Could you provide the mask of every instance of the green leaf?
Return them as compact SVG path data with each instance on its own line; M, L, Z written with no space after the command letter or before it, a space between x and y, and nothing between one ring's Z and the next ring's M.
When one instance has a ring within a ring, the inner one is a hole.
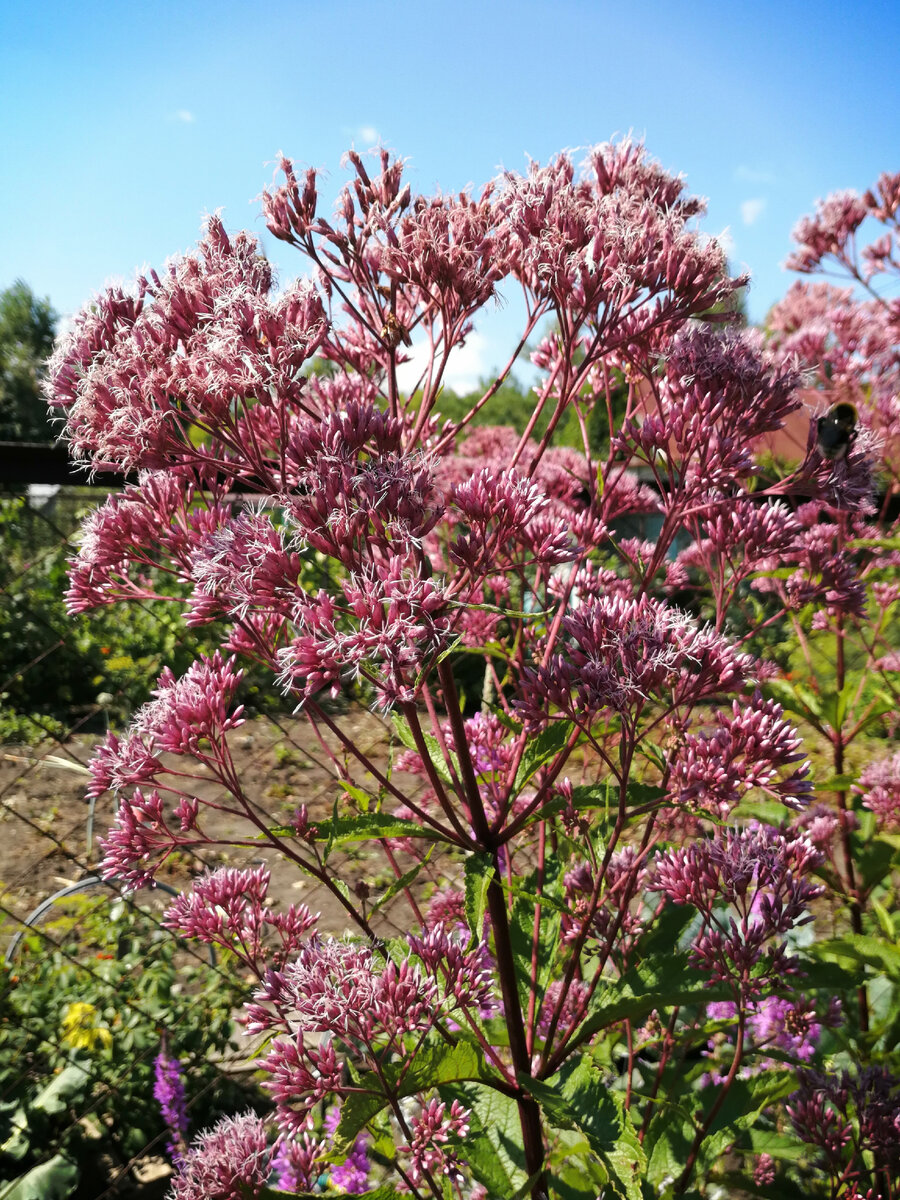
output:
M484 935L484 919L487 903L487 894L494 871L491 857L483 853L476 853L468 856L465 861L464 875L465 879L465 905L466 917L473 940L480 942Z
M513 1098L494 1090L478 1086L470 1086L461 1090L461 1097L472 1112L472 1130L475 1135L466 1140L465 1157L476 1180L486 1187L492 1200L505 1200L520 1191L528 1182L521 1142L522 1137L518 1106Z
M820 727L823 714L820 699L814 691L803 683L794 683L784 679L774 679L767 682L763 690L765 695L775 698L785 710L806 718L816 727Z
M900 550L900 538L896 537L867 537L863 538L855 538L847 542L847 548L852 549L862 548L865 549L874 549L884 552Z
M429 862L434 850L434 844L428 850L423 860L417 863L400 877L394 881L372 906L370 915L378 911L386 905L397 895L413 883L425 865Z
M480 1046L461 1040L451 1047L442 1042L420 1047L410 1065L389 1064L382 1067L382 1073L390 1089L401 1098L447 1083L466 1080L492 1082L497 1078L486 1064ZM362 1090L349 1095L342 1106L340 1122L334 1136L332 1161L340 1162L351 1151L358 1133L390 1102L379 1077L373 1073L365 1073L356 1085Z
M91 1084L91 1076L86 1069L77 1063L71 1063L67 1067L39 1092L30 1107L50 1115L57 1115L66 1111L72 1101L82 1098Z
M856 781L856 776L847 774L842 774L838 775L832 775L821 782L817 780L815 782L816 792L821 791L836 792L847 791Z
M858 836L852 838L854 864L865 888L869 889L880 883L889 875L896 861L896 850L890 843L878 837L864 844Z
M712 984L709 976L691 967L687 953L673 953L650 956L617 979L606 980L598 986L587 1019L579 1029L578 1042L582 1043L595 1033L623 1019L641 1020L654 1010L731 999L733 994L725 984Z
M808 1147L797 1138L772 1130L759 1129L752 1125L748 1132L750 1144L755 1154L768 1154L773 1158L785 1161L799 1161L809 1154Z
M59 1153L49 1160L36 1166L25 1175L5 1185L0 1184L0 1200L66 1200L76 1189L79 1179L79 1170L75 1163Z
M717 1164L728 1146L735 1141L736 1135L751 1128L758 1120L762 1111L772 1103L789 1095L796 1087L796 1079L793 1071L766 1071L750 1078L734 1080L721 1109L717 1115L710 1132L701 1145L695 1169L695 1179L703 1179L710 1168ZM710 1092L717 1093L718 1088L711 1088Z
M610 1175L610 1181L617 1194L629 1200L641 1200L641 1181L646 1172L647 1159L624 1103L624 1096L609 1089L607 1080L587 1055L579 1060L570 1060L553 1079L541 1083L528 1076L520 1076L520 1083L534 1095L553 1124L565 1128L576 1128L584 1133L593 1152L600 1158Z
M871 898L871 904L872 908L875 913L880 925L881 929L890 940L896 941L896 933L892 916L878 900Z
M432 734L423 731L423 737L431 761L439 778L445 783L452 784L452 777L446 760L437 739ZM407 722L400 714L395 712L392 716L392 723L399 740L408 748L419 754L419 749ZM451 752L451 763L459 775L459 766L457 756Z
M536 735L528 739L513 786L513 795L517 796L531 778L544 764L557 756L565 747L574 728L574 723L567 721L553 721L548 724L546 728Z
M900 979L900 948L874 936L850 934L843 938L833 939L814 944L808 948L808 954L825 961L840 962L844 961L863 967L867 966L875 970L881 970L891 978ZM847 978L845 984L848 988L856 985L861 977Z
M367 813L373 798L368 792L347 780L339 778L337 781L346 794L356 801L363 813Z
M437 842L446 840L436 831L415 821L377 812L369 812L350 817L335 817L330 820L316 823L316 840L325 840L330 848L350 843L391 838L419 838Z

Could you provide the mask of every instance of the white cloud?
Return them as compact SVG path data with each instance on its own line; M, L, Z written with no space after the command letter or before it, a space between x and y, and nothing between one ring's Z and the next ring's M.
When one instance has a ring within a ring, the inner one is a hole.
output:
M741 217L744 224L750 226L757 222L764 212L768 201L764 198L757 197L748 199L742 202L740 206Z
M443 386L460 394L465 394L476 389L482 380L492 373L493 363L489 356L492 344L485 335L474 330L466 339L465 344L453 350L443 377ZM398 382L401 389L407 392L416 386L422 371L427 364L429 350L426 342L417 342L408 352L411 361L398 367Z
M196 119L194 114L190 111L186 109L179 109L174 115L174 119L183 123L194 123Z
M733 256L735 249L735 239L728 226L715 238L728 258Z
M369 124L363 124L355 127L342 126L341 132L344 137L349 139L355 144L361 144L367 148L381 143L381 135L376 126Z
M755 168L745 164L739 164L734 171L734 178L738 181L759 184L773 184L777 181L774 174L771 170Z

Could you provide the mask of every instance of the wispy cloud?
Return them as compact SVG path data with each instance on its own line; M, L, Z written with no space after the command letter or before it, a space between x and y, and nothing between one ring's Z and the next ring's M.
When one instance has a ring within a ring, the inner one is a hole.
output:
M174 119L180 122L188 124L194 123L196 119L194 113L186 109L179 109L174 114Z
M771 170L752 167L746 164L739 164L734 171L734 177L737 181L755 184L765 184L772 185L777 181L775 175Z
M368 124L363 124L355 127L347 126L342 126L342 134L356 143L360 143L364 146L369 147L378 144L381 140L381 136L378 130L374 125Z
M490 375L495 361L491 356L496 347L483 333L474 330L466 339L465 344L453 351L442 379L446 387L460 394L466 394L476 389L481 381ZM427 343L419 342L408 353L411 361L401 365L397 371L399 386L408 391L414 386L428 360L429 350Z
M733 256L735 249L735 240L728 226L721 232L715 238L728 258Z
M741 217L743 222L746 226L751 226L756 223L763 214L766 208L767 202L765 198L758 197L748 199L742 202L740 206Z

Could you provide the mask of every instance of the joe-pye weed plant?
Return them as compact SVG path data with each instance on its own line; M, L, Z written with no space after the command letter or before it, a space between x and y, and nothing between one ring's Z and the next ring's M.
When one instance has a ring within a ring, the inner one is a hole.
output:
M333 894L354 934L324 936L303 904L280 912L268 904L266 871L225 868L202 877L168 911L170 929L233 950L257 982L245 1008L246 1029L267 1039L259 1062L276 1108L273 1129L246 1115L203 1134L183 1160L172 1193L181 1200L340 1188L379 1197L587 1199L708 1194L717 1178L766 1196L779 1156L803 1170L803 1149L783 1104L841 1012L820 990L848 977L802 955L804 935L825 887L818 874L825 857L805 814L812 788L801 737L766 688L778 669L751 649L797 605L779 589L786 560L806 611L830 609L834 571L791 559L805 531L782 497L796 490L846 523L869 501L872 476L864 438L837 463L810 449L791 479L761 480L753 445L802 405L794 362L717 318L737 289L719 244L694 228L704 205L628 140L499 177L476 196L413 195L399 159L347 157L351 175L330 221L319 210L316 175L281 161L281 180L261 197L268 230L300 251L308 275L278 291L253 236L232 235L213 217L197 250L89 304L55 352L51 388L77 462L140 476L87 520L68 595L70 610L166 595L165 578L191 587L185 622L230 621L227 642L176 679L168 670L125 734L109 733L93 760L91 794L118 793L118 819L105 844L106 874L143 886L172 852L210 845L210 810L242 819L237 846L271 845ZM243 659L266 666L332 755L335 814L321 821L301 807L289 824L274 828L244 787L230 750ZM441 393L448 364L500 287L522 289L525 324L504 368L462 421L441 421ZM471 426L535 337L535 414L526 432ZM391 767L365 756L326 699L349 687L386 714L399 750ZM384 894L362 898L339 876L334 851L360 842L396 879ZM609 416L608 455L593 459L587 421L597 406ZM379 907L404 901L409 936L388 938ZM584 449L553 447L553 432L574 410ZM397 384L412 345L423 367L414 388ZM478 694L461 694L460 663L478 663ZM312 560L327 569L330 587L307 588ZM833 1196L827 1172L811 1168L809 1188ZM219 782L214 800L195 795L200 773ZM627 390L625 422L613 422L613 392ZM235 501L236 480L259 502Z

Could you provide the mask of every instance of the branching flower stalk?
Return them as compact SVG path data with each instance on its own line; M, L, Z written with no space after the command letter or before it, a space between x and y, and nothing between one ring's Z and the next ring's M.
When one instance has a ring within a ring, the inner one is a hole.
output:
M476 196L414 196L400 161L379 150L374 169L353 151L333 218L322 215L315 170L300 178L287 158L261 202L269 231L299 251L309 275L278 290L254 239L211 219L197 250L93 301L77 318L52 359L50 391L76 462L139 476L89 518L70 576L70 611L169 594L190 625L227 624L223 646L177 681L168 671L128 732L109 734L95 753L91 794L117 793L120 814L105 844L104 873L133 885L150 884L169 853L210 844L213 813L245 821L232 846L272 845L337 898L358 933L334 939L304 905L277 912L261 867L203 875L166 916L173 931L229 948L256 982L243 1020L266 1044L259 1062L275 1105L272 1131L248 1116L204 1134L183 1157L175 1198L259 1196L269 1180L308 1195L322 1173L376 1193L466 1200L683 1194L722 1173L715 1148L744 1136L755 1111L783 1129L793 1118L779 1101L791 1063L759 1031L770 1002L803 1030L816 1023L794 932L809 923L833 858L810 800L809 764L765 636L797 619L843 631L864 609L857 544L869 531L873 444L861 436L839 462L820 454L811 430L803 460L781 475L764 474L757 448L802 409L802 380L788 345L706 317L729 304L746 279L730 279L721 247L696 229L703 205L631 140L591 148L580 171L568 154L492 181ZM311 729L334 774L333 810L301 808L280 826L249 796L228 743L242 722L240 660L268 673ZM440 415L448 368L500 288L522 291L523 329L503 368L455 423ZM535 404L517 428L487 424L524 346L537 334ZM329 703L342 693L380 712L399 752L388 762L359 745ZM900 814L899 770L886 763L860 782L872 813ZM342 877L341 847L364 843L370 878L356 895ZM735 1036L728 1069L700 1071L690 1058L724 1042L723 1020ZM829 722L837 755L863 718ZM382 861L395 885L370 904ZM406 387L404 367L421 354L417 386Z

